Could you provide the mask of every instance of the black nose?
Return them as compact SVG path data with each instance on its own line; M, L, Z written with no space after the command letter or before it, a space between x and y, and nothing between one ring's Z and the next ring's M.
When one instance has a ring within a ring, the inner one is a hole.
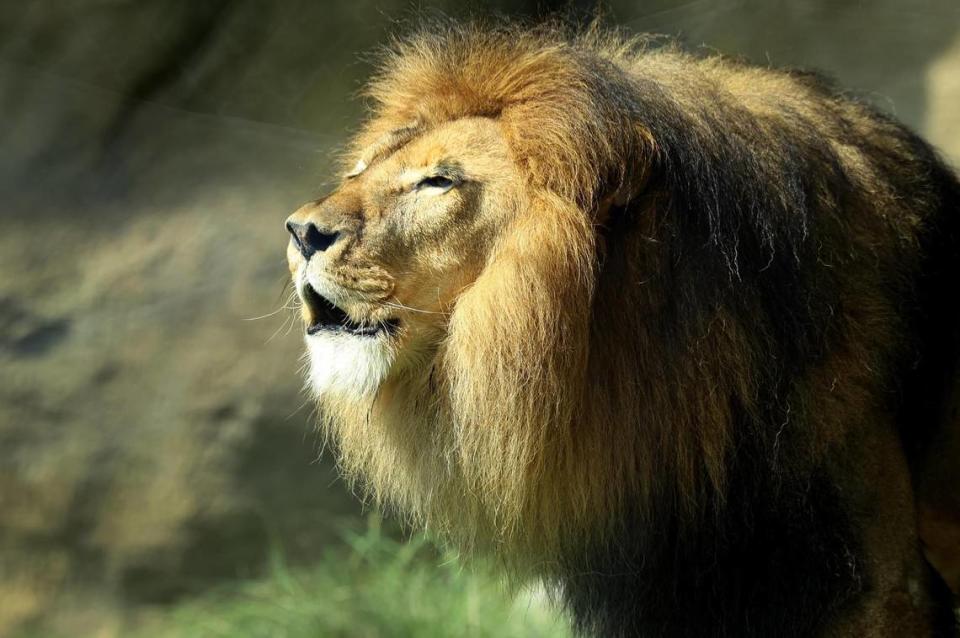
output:
M314 253L324 251L328 248L336 241L339 236L339 232L324 232L318 229L314 223L310 222L303 224L288 221L285 226L292 236L292 240L304 258L309 260Z

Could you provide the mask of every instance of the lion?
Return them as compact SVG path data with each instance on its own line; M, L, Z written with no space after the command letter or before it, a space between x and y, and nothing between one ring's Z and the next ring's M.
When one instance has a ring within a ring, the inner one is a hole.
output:
M527 26L505 23L439 23L390 45L366 91L371 112L346 153L343 181L332 193L300 208L287 220L289 265L306 328L309 384L344 473L371 498L465 552L496 556L508 577L548 582L581 634L603 636L947 636L957 632L950 586L960 586L960 382L958 376L960 184L934 150L906 127L813 73L767 68L598 27Z

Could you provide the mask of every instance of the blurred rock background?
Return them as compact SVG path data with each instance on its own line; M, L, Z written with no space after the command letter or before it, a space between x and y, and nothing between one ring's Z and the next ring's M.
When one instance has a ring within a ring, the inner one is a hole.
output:
M358 506L320 451L299 377L300 329L286 309L283 220L297 205L323 191L336 149L363 113L355 94L371 66L365 53L418 22L408 1L357 0L347 3L252 0L0 0L0 635L57 631L69 635L121 635L130 615L178 602L222 582L263 573L272 546L282 546L291 563L307 565L336 539L336 530L357 520ZM690 46L704 46L762 63L820 68L923 132L956 163L960 159L960 4L955 0L649 0L608 1L608 21L631 29L677 35ZM531 16L559 10L590 12L594 3L501 1L492 3L422 2L419 10L457 15L494 12Z

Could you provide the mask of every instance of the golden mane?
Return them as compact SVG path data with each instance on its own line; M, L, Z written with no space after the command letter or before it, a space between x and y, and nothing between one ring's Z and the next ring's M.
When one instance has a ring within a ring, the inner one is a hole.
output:
M529 212L504 231L484 273L459 300L428 382L410 379L384 390L371 412L362 407L350 420L332 412L329 423L350 476L362 477L375 494L468 546L490 538L512 558L541 561L583 535L602 536L604 520L628 507L646 512L642 499L654 497L691 514L704 498L722 493L729 439L729 396L743 396L749 408L751 346L720 308L700 321L715 327L671 361L663 357L660 330L648 317L624 317L615 305L654 308L664 303L652 287L626 296L601 285L598 300L597 271L604 249L595 232L613 199L625 201L642 185L657 153L650 130L636 121L626 101L636 89L626 72L640 63L695 92L697 79L682 80L692 60L672 49L648 51L645 41L593 30L575 37L555 26L527 29L445 25L395 43L365 93L373 100L372 117L354 145L359 150L414 121L426 128L465 117L496 117L506 134L519 174L538 195ZM649 254L640 262L622 265L640 282L659 266ZM642 377L638 361L661 362L656 377ZM712 386L691 394L688 386L700 377L710 378ZM380 422L384 430L371 434L371 422ZM430 483L446 476L446 490Z
M534 28L476 24L435 24L392 45L367 90L372 115L354 142L355 156L399 130L420 131L465 118L490 118L502 129L522 192L508 226L501 229L479 277L458 296L436 350L367 399L321 397L322 418L346 473L379 500L467 550L493 551L519 573L560 578L583 627L616 628L627 612L600 608L598 586L585 575L630 565L630 601L650 600L645 609L670 608L677 600L655 586L659 579L673 582L732 552L746 553L758 529L767 534L757 551L795 574L783 599L796 598L796 607L837 609L863 589L855 545L863 539L857 507L883 498L889 513L912 507L905 456L891 451L901 408L891 407L891 394L904 387L903 405L936 403L910 363L926 342L918 338L925 305L941 282L920 275L931 256L949 253L942 211L960 200L956 180L926 145L905 128L808 73L759 69L718 57L703 58L596 28L576 34L555 25ZM913 450L926 449L932 426L910 429ZM709 605L691 584L689 607L707 618ZM882 498L860 483L866 476L889 482ZM764 609L781 607L777 586L764 588ZM880 466L893 467L889 479L874 474Z

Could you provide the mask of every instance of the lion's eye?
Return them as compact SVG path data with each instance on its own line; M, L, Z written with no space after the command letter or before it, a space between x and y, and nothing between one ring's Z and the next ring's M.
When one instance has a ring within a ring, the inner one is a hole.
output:
M439 189L443 191L446 191L450 189L455 185L455 181L448 177L441 175L434 175L423 179L418 182L415 187L415 190L419 190L429 188Z

